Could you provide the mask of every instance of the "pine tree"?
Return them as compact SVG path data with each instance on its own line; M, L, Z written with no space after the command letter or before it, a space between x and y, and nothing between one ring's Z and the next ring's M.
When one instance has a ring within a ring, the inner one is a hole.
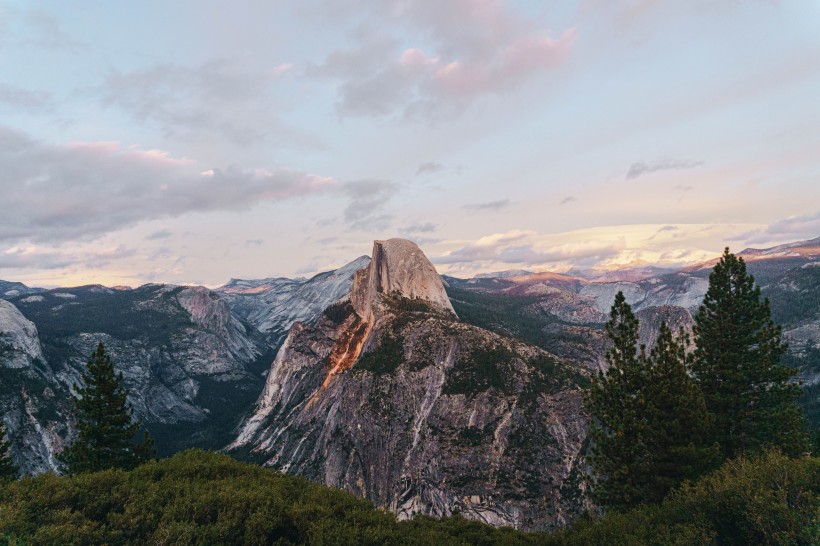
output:
M649 470L651 488L646 491L647 501L660 502L672 488L687 480L693 480L717 466L720 461L719 448L715 445L707 445L710 418L707 412L702 393L687 371L691 360L687 353L689 338L681 328L675 340L671 330L664 321L660 327L657 341L650 354L650 379L646 393L647 403L646 413L647 427L645 443L652 453L652 462Z
M130 469L154 457L153 441L148 434L144 433L142 442L136 444L133 440L141 424L132 418L130 409L126 402L128 390L122 386L122 373L116 374L112 363L101 342L87 364L87 371L82 375L83 386L77 389L77 396L73 397L78 436L75 442L62 453L60 458L67 466L68 472L72 474L95 471L110 468Z
M591 460L596 478L592 486L593 499L605 508L626 509L643 503L660 502L673 487L688 479L693 480L720 462L717 446L706 446L709 419L701 393L688 373L687 338L682 330L676 340L665 322L661 324L657 343L647 357L643 346L638 350L639 321L632 312L623 295L618 292L605 330L613 345L606 356L609 367L606 373L600 373L587 392L585 404L592 417L590 428L591 446Z
M11 459L9 451L10 447L5 434L5 428L3 422L0 420L0 482L10 480L16 479L18 474L18 470Z
M693 368L696 379L703 393L707 409L714 417L714 437L725 457L731 458L748 451L776 445L791 455L807 451L806 439L802 429L802 416L796 401L801 392L799 385L790 381L796 371L779 363L788 346L782 340L781 328L772 322L768 299L761 300L760 287L756 286L752 275L747 274L745 261L726 250L710 274L708 291L695 319L696 350Z
M592 485L592 495L597 503L608 508L625 509L644 502L647 476L645 470L650 468L650 450L644 442L646 438L644 417L646 409L645 391L649 376L645 358L639 356L637 347L639 322L628 305L622 292L618 292L611 310L610 319L606 325L606 332L613 345L606 355L608 366L607 372L598 374L586 394L585 405L592 417L590 425L591 449L591 459L594 469L595 479Z

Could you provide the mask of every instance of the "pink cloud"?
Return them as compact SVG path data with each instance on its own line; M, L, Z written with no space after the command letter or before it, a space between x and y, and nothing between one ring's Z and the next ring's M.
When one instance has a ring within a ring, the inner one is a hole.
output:
M171 156L169 152L163 150L151 149L144 150L136 146L123 146L119 141L74 141L66 144L61 147L76 153L105 158L115 157L124 162L137 162L159 166L185 166L195 164L194 160L183 157L179 158Z
M400 64L407 66L416 66L435 65L439 63L439 56L431 57L426 56L421 49L413 48L404 50L399 60Z
M271 72L274 77L278 77L282 75L295 67L294 63L282 63L272 68Z
M402 111L406 117L436 120L462 112L473 101L484 95L509 91L526 81L559 65L566 59L577 36L574 27L557 35L542 26L539 21L523 17L507 2L500 0L456 0L435 2L416 0L395 0L374 4L372 25L377 28L398 24L408 30L426 48L412 47L397 50L400 41L387 39L380 34L360 40L358 47L331 52L322 64L313 67L310 74L339 80L337 109L344 115L386 115Z
M525 36L516 40L501 50L495 57L482 62L470 62L454 61L435 69L434 80L435 84L444 94L454 97L469 97L510 88L538 72L546 70L560 64L565 58L572 43L575 39L576 31L572 29L563 33L557 40L545 35L535 36Z

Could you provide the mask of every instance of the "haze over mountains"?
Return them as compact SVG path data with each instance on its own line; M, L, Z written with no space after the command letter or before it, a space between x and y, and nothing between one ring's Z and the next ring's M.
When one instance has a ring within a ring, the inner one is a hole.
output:
M552 528L572 519L584 508L583 472L586 423L579 396L589 374L602 367L606 343L602 328L615 294L622 290L642 321L641 340L651 344L661 321L687 329L707 287L711 262L695 264L678 271L631 270L605 276L514 271L463 279L439 275L415 243L396 239L375 242L372 257L362 256L339 268L307 279L232 280L220 288L151 284L132 289L115 289L97 285L46 290L0 281L0 411L11 440L13 458L25 472L36 473L58 468L55 457L71 434L69 395L90 352L102 340L132 393L128 401L155 437L162 455L188 447L227 448L232 454L358 493L406 518L418 513L445 515L457 510L473 519L525 528ZM740 252L771 302L773 314L790 344L789 363L800 369L801 378L814 393L820 381L820 359L814 346L820 338L820 238L762 250Z

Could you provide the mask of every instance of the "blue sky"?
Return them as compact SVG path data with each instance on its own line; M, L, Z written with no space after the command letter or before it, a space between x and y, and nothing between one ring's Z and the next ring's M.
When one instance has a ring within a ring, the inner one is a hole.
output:
M558 270L638 264L679 265L715 255L725 247L767 246L820 235L820 3L812 0L559 0L548 2L485 0L304 0L297 2L25 2L0 0L0 210L0 278L42 285L173 283L221 284L230 278L305 275L337 266L369 252L372 240L398 236L415 239L442 272L459 275L502 269Z

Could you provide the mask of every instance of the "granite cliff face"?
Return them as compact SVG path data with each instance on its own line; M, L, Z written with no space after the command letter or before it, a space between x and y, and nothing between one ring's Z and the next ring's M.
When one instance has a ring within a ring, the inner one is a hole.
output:
M352 491L407 518L417 514L448 515L457 510L467 517L522 528L550 528L575 517L582 505L583 450L588 422L581 408L581 387L587 376L577 367L542 350L459 321L445 293L440 277L415 244L403 240L376 241L370 265L356 274L351 294L327 309L314 326L295 323L271 367L265 388L256 408L228 449L267 465Z
M219 447L229 440L229 432L252 405L264 383L261 373L272 355L261 334L232 314L228 305L219 295L203 287L180 287L165 285L146 285L133 290L113 290L99 285L46 291L14 299L23 315L38 326L43 357L51 374L43 378L56 394L59 387L62 404L69 404L68 392L79 380L88 357L102 341L130 391L129 402L137 416L155 436L161 454L192 446ZM64 438L70 421L68 410L62 417ZM37 471L53 469L53 465L33 467Z
M68 431L67 423L70 407L67 398L68 391L45 360L35 325L24 317L14 305L0 299L0 408L2 417L11 446L11 456L23 473L32 473L55 469L58 465L54 455L62 449L63 439Z
M370 324L378 318L383 295L422 300L435 307L455 315L455 313L447 295L440 277L433 266L414 242L400 239L392 239L384 241L375 241L371 260L369 266L356 272L350 299L357 314Z
M257 280L232 279L229 283L215 290L228 303L235 314L264 334L270 346L277 347L284 339L289 329L295 322L314 323L325 308L349 292L352 286L355 272L368 265L370 258L365 255L337 269L318 274L308 280L302 279L274 278Z
M30 367L36 361L43 361L43 355L37 330L34 324L25 318L14 305L4 300L0 300L0 353L3 357L2 366L6 368L17 369Z

